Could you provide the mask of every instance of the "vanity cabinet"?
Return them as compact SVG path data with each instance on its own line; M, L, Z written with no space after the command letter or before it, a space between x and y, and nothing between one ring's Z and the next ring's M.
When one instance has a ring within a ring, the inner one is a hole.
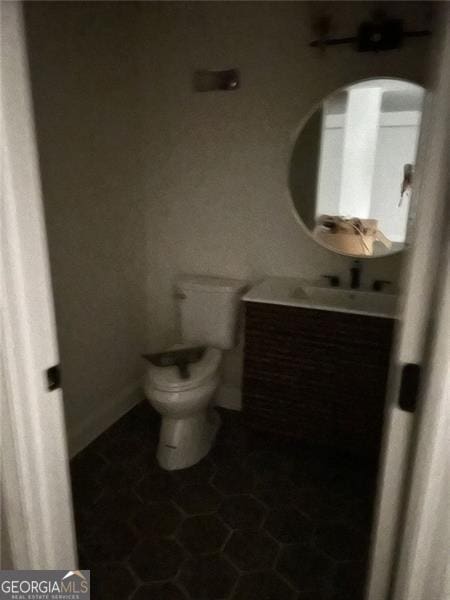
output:
M329 446L359 454L376 454L379 449L383 418L384 403L394 319L318 309L278 305L260 302L246 302L245 347L243 381L243 411L248 425L263 430L290 436L309 443Z

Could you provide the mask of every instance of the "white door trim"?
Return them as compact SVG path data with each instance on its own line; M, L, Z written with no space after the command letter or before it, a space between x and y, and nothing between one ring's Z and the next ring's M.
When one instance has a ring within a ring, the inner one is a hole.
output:
M447 227L447 235L438 269L441 276L432 311L433 316L424 363L423 381L418 406L416 439L407 506L395 578L393 600L448 600L450 596L450 502L450 454L449 449L450 427L450 272L448 267L450 254L450 227Z
M449 167L450 119L449 105L450 93L450 6L442 4L439 8L440 31L435 31L434 53L430 61L430 67L433 71L424 111L416 177L418 206L413 243L406 261L402 318L393 352L378 491L376 520L371 551L371 562L367 596L367 600L384 600L390 598L400 549L400 539L407 495L410 483L408 479L414 429L417 420L415 414L407 413L398 408L398 396L403 365L410 363L423 364L425 359L425 344L433 311L433 293L437 279L444 232Z
M61 390L47 391L45 372L48 367L58 363L58 358L45 229L24 37L22 7L18 2L4 2L2 8L1 113L3 181L1 249L3 286L2 323L4 342L3 375L6 391L2 413L7 419L9 442L2 453L2 492L13 561L15 568L49 569L72 569L77 566L64 417Z

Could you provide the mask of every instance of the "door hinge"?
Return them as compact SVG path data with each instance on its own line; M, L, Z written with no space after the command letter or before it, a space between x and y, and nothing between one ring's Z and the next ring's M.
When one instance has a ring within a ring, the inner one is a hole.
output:
M61 387L61 369L59 364L58 364L51 367L46 370L47 386L48 391L52 391L57 389Z
M421 375L421 365L413 363L404 364L402 371L400 389L398 403L399 406L402 410L413 413L416 409Z

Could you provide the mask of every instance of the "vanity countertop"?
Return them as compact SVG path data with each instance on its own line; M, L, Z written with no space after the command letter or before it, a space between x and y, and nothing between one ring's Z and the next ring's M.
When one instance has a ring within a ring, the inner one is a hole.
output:
M358 314L386 318L397 318L397 295L389 294L370 290L329 287L317 285L300 278L287 278L269 277L251 287L242 299L246 302L254 302L331 311Z

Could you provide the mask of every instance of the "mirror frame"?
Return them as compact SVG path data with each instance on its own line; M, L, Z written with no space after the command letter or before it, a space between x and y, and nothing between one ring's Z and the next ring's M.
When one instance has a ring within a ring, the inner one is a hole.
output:
M363 260L383 259L398 255L405 251L410 245L406 240L402 248L385 254L376 256L370 255L356 255L345 253L317 240L314 236L311 230L307 227L296 208L290 187L290 169L292 157L298 138L309 120L322 105L327 98L336 93L347 89L349 86L377 79L386 79L408 83L420 87L424 90L424 97L428 93L428 89L423 83L402 77L377 75L352 81L336 89L325 96L312 107L301 120L291 137L291 141L288 150L287 180L286 178L287 190L291 206L291 211L295 219L300 226L315 243L322 248L332 253L355 260ZM418 140L417 156L420 147L422 135L422 122L421 124ZM407 234L409 227L407 226Z

